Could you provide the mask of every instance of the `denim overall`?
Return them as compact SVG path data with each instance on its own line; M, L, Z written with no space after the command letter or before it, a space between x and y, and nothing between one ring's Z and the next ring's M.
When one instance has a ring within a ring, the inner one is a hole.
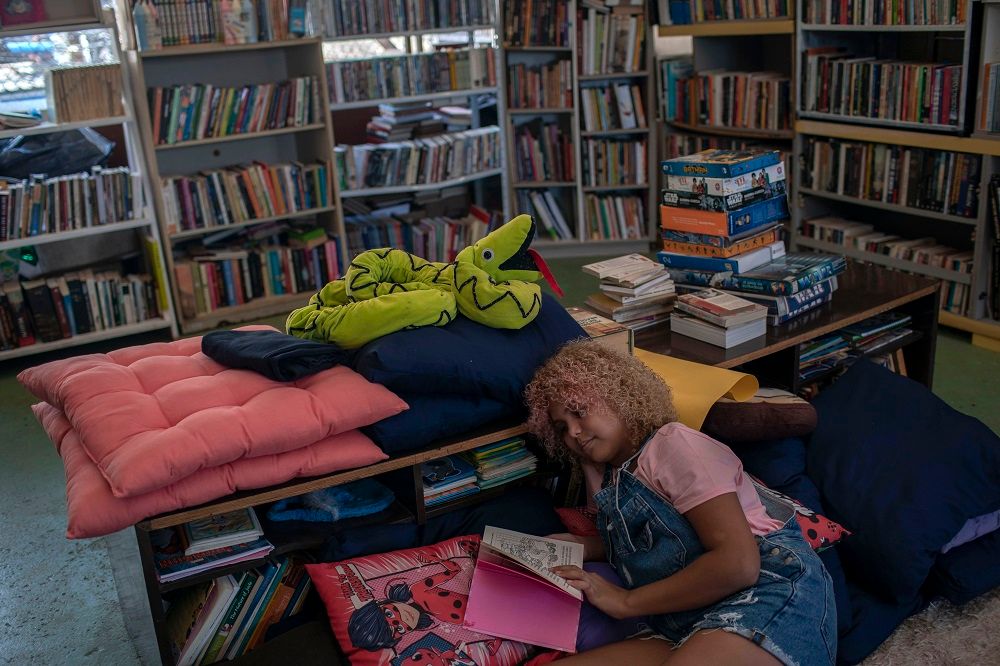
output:
M836 654L836 613L831 580L820 560L803 538L790 505L757 490L769 516L786 521L782 528L763 536L755 536L760 552L761 572L755 585L704 608L649 616L649 623L655 631L678 646L697 631L721 628L751 640L784 664L820 665L834 663ZM629 469L641 449L620 467L617 482L612 482L610 465L606 470L602 489L594 496L599 509L598 526L610 562L629 589L652 583L674 574L697 559L705 551L691 523L665 499L645 486Z

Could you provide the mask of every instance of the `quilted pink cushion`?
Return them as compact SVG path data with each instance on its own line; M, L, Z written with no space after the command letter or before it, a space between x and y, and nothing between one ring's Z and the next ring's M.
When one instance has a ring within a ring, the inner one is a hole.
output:
M203 469L168 487L125 499L116 498L96 466L85 452L78 435L62 412L50 404L38 403L31 408L63 459L66 474L68 523L67 534L68 538L89 538L113 533L146 518L176 509L193 506L225 496L236 491L265 487L300 477L318 476L341 470L372 464L388 458L369 438L355 429L326 438L309 446L283 453L242 459L216 467Z
M337 366L294 382L277 382L252 371L227 368L201 353L201 337L163 342L55 361L22 371L17 378L37 397L63 410L87 453L97 465L116 497L132 497L168 486L204 468L210 468L245 457L265 456L293 450L336 434L365 426L407 409L406 403L381 385L371 383L347 367Z

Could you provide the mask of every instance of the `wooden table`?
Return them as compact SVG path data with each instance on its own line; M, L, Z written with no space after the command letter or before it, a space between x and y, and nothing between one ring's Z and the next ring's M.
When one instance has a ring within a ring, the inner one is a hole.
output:
M871 265L848 261L847 270L838 277L838 288L830 302L783 325L768 328L767 335L727 350L659 327L636 333L635 347L686 360L727 368L739 369L757 376L762 385L779 386L795 391L821 377L802 382L798 375L800 345L877 314L889 311L901 311L910 315L913 321L907 326L915 332L887 350L902 347L908 376L930 387L932 383L939 303L939 281Z

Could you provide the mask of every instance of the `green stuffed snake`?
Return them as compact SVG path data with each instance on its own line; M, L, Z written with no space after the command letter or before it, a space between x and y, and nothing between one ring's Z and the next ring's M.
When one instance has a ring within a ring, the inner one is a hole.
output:
M354 349L382 336L402 329L448 324L459 313L481 324L496 328L519 329L533 321L541 306L540 287L535 282L544 276L558 295L562 293L541 257L529 247L534 237L535 227L530 215L519 215L472 245L460 251L452 263L431 262L401 250L388 248L365 251L354 258L343 278L330 282L310 298L308 305L293 311L286 320L286 332L297 337L333 343L345 349Z

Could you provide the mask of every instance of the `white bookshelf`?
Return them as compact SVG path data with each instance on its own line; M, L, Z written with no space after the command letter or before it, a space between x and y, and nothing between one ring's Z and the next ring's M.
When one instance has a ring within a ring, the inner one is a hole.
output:
M169 276L163 268L166 264L163 244L153 205L153 188L146 165L144 149L129 73L123 53L118 49L120 41L116 25L110 14L102 13L97 0L70 0L64 3L48 3L48 20L39 23L0 29L0 38L85 30L108 30L111 34L110 42L122 82L122 115L69 122L45 122L32 127L0 131L0 139L47 134L87 128L120 128L124 142L124 151L129 170L138 176L140 191L136 193L139 202L133 218L70 230L27 236L0 242L0 251L29 246L65 246L56 249L61 256L72 255L78 250L84 258L70 270L87 268L88 247L94 247L94 239L114 235L116 241L106 243L114 247L131 247L121 257L143 254L144 237L151 238L153 256L147 256L146 271L152 278L157 291L160 316L135 323L111 327L46 342L36 339L34 344L0 351L0 361L71 348L95 342L159 330L169 330L175 337L178 333L178 326L169 293ZM55 270L34 277L60 277L61 271ZM99 264L106 265L116 257L100 257ZM85 239L93 241L82 247L78 244ZM134 242L123 237L130 233ZM75 251L66 251L67 246L72 246Z

